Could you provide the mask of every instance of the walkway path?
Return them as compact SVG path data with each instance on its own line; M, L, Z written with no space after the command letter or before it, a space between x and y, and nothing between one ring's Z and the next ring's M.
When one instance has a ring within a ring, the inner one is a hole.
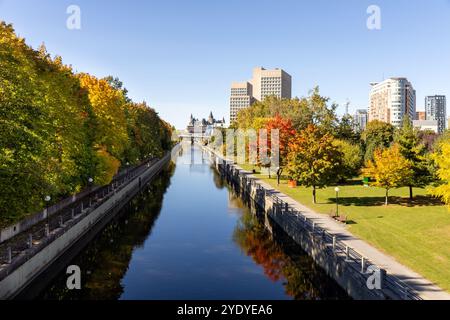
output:
M258 183L278 197L283 201L289 203L289 205L299 211L309 219L336 236L343 242L354 249L360 254L387 271L387 273L392 275L400 279L411 287L425 300L450 300L450 293L448 293L420 275L399 263L393 258L383 253L366 242L356 237L347 230L344 224L338 222L326 215L317 213L301 204L295 200L275 189L267 183L251 175L250 176L258 181ZM245 172L251 174L247 171L241 169Z

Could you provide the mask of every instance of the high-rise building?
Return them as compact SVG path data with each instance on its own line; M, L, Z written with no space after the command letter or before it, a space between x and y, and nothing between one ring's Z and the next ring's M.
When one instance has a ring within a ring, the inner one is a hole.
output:
M359 130L363 131L366 128L368 120L368 114L367 110L363 109L358 109L360 110L356 110L356 112L353 117L355 125L355 130Z
M237 120L237 114L240 110L248 107L252 104L254 99L253 96L253 92L252 85L248 82L234 82L231 87L230 106L230 124Z
M379 83L371 83L370 103L368 121L378 120L380 121L389 123L396 127L401 127L404 116L408 115L411 121L416 117L416 92L410 82L405 78L391 78Z
M253 95L255 99L259 101L263 101L266 97L271 96L275 96L279 98L284 98L291 99L291 84L292 80L290 75L281 69L267 70L261 67L258 67L253 69L253 77L251 81L253 86Z
M263 101L266 97L271 96L290 99L292 95L292 80L290 75L281 69L267 70L261 67L258 67L253 70L253 76L251 82L234 82L231 87L230 106L230 124L237 120L237 113L242 109L249 107L256 101Z
M425 99L425 111L427 120L436 120L438 123L438 133L440 134L444 132L446 127L446 97L442 95L435 95L433 96L427 96Z

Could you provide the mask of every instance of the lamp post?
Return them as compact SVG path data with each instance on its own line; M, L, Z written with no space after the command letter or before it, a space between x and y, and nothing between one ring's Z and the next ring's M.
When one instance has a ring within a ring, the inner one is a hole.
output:
M45 196L44 200L46 204L46 235L48 236L50 226L49 225L49 214L48 210L49 206L49 202L51 201L51 197L52 196L48 195L46 196Z
M337 187L335 188L336 196L336 217L339 217L339 191L340 191L339 187Z
M278 187L280 185L281 169L282 168L278 167L276 169L277 179L277 183Z
M94 181L92 177L90 177L88 178L89 190L90 188L89 193L89 207L91 207L92 203L92 189L93 181Z

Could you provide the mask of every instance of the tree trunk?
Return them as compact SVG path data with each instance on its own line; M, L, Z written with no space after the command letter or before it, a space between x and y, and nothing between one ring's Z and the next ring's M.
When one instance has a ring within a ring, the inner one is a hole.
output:
M411 186L409 186L409 198L411 202L413 199L413 187Z
M313 186L313 203L316 204L316 188L317 187Z
M388 196L389 189L386 189L385 205L386 206L388 206L388 198L389 194Z

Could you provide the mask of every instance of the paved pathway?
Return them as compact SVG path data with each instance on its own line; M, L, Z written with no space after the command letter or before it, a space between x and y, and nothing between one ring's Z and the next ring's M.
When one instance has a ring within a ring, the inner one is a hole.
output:
M331 233L336 235L340 240L363 256L367 258L374 263L385 270L390 274L400 279L414 289L425 300L450 300L450 294L446 292L425 278L403 265L399 263L393 258L383 253L366 242L356 237L347 230L344 224L338 222L326 215L317 213L301 204L290 197L280 192L265 182L255 177L253 177L263 186L268 190L273 191L274 195L278 196L283 201L289 203L290 206L298 210L304 215Z

